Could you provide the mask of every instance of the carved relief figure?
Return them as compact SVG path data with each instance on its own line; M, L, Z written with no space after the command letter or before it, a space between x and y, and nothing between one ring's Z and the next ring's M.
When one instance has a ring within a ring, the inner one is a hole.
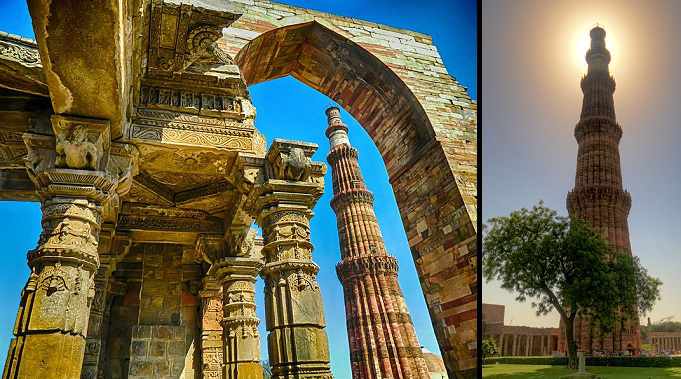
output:
M77 126L69 132L57 134L55 167L64 167L76 169L87 169L96 170L98 159L102 153L101 146L87 140L87 130L82 126Z
M273 163L274 174L276 178L294 181L305 181L310 177L311 169L311 160L307 157L302 149L294 146L287 154L281 154L280 158Z

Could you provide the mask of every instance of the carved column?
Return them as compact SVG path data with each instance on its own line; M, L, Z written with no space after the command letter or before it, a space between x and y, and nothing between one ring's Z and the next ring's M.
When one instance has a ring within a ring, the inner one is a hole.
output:
M102 333L103 321L108 291L108 284L112 269L112 263L110 258L110 251L112 247L114 228L112 225L104 225L100 233L99 246L99 253L100 265L94 277L94 297L91 305L90 312L81 378L88 379L97 377L99 361L102 345Z
M221 323L223 319L223 306L221 286L214 278L206 277L203 281L203 287L199 293L202 300L201 305L201 326L202 330L201 339L202 377L206 379L210 378L212 379L223 378L224 353L223 348L223 336Z
M118 183L130 176L130 159L127 169L110 160L109 151L108 122L52 116L53 129L56 138L29 134L23 136L28 147L27 170L42 200L42 229L37 248L27 253L31 273L22 295L14 330L15 337L11 343L3 375L6 378L77 378L81 375L90 310L95 293L94 277L99 265L98 244L103 212L110 208L117 199L116 191Z
M104 347L108 330L108 314L110 303L111 283L111 275L115 268L117 258L126 254L131 245L130 237L117 237L114 242L115 225L105 223L100 234L99 249L99 256L100 264L94 278L95 292L90 311L83 366L80 378L87 379L104 377L103 364L105 357Z
M111 272L109 263L100 263L100 266L95 275L94 280L94 297L91 305L87 336L81 378L86 379L93 379L97 377L99 361L102 345L102 331L104 314L108 289L108 284Z
M259 212L257 220L263 230L264 244L262 252L266 262L263 272L265 287L269 357L273 378L332 378L329 363L328 339L326 334L321 295L316 276L319 267L312 261L309 222L313 214L311 210L323 191L323 178L325 167L322 163L311 162L310 158L316 149L317 145L275 140L267 156L267 179L262 186L257 208Z
M262 266L259 260L241 257L226 257L215 264L215 274L222 285L222 299L224 314L223 323L224 365L223 378L228 379L263 379L263 370L260 360L260 348L258 327L259 321L256 315L255 294L255 280Z

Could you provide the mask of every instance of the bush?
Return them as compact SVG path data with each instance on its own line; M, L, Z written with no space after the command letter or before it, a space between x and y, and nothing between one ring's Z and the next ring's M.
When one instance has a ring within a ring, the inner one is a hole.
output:
M494 340L490 338L485 338L482 342L482 348L483 358L486 358L498 355L499 354Z
M654 357L630 357L626 356L618 357L590 357L586 356L586 366L602 366L625 367L681 367L681 357L666 357L662 356ZM493 358L487 358L483 360L483 364L514 364L537 365L544 365L567 366L567 357L495 357Z

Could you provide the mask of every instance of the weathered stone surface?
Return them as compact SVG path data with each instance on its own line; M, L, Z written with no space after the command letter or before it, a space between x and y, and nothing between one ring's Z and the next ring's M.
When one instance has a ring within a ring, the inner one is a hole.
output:
M293 376L303 378L332 378L329 363L328 340L326 333L319 285L316 279L318 267L312 260L312 248L309 221L312 216L311 210L323 191L323 179L325 165L309 160L316 149L315 145L275 139L267 156L267 175L259 191L256 206L259 215L257 221L263 230L264 244L262 253L266 263L262 272L265 282L265 301L267 320L269 360L273 378L288 378Z
M115 138L122 135L128 106L132 67L129 61L133 43L128 24L132 15L125 4L116 2L108 2L100 4L78 2L58 3L49 1L33 0L28 2L46 81L54 110L59 114L68 114L107 120L111 121L111 133Z
M238 379L244 377L263 379L263 371L260 365L260 338L258 329L259 321L256 315L255 298L255 280L262 267L261 261L256 259L237 257L226 257L215 263L214 269L215 275L222 284L222 297L218 304L222 306L222 317L222 343L219 347L224 347L222 351L218 351L214 348L207 347L204 351L207 359L204 360L204 367L215 367L222 364L222 374L224 379Z

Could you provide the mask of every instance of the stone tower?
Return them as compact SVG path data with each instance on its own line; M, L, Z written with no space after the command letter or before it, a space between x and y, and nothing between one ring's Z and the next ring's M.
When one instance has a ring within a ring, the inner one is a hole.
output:
M356 150L350 144L346 127L340 117L339 108L327 108L328 126L326 133L331 145L327 159L332 169L334 198L330 204L336 213L342 260L336 267L338 276L343 285L353 379L394 378L429 378L428 369L397 279L398 265L396 259L387 253L373 208L373 195L368 191L359 168Z
M616 120L613 97L615 89L615 81L609 72L610 54L605 45L605 30L598 26L590 30L591 46L586 55L589 70L580 83L584 95L581 116L575 128L575 137L579 145L578 150L575 187L567 196L567 206L570 217L584 220L603 235L617 252L623 254L631 254L628 225L628 216L631 205L630 195L623 188L618 146L622 135L622 129ZM579 349L588 352L595 350L614 352L630 351L636 353L640 350L640 339L637 315L630 315L628 322L616 326L612 335L602 336L595 331L586 318L578 318L575 322L576 339Z

